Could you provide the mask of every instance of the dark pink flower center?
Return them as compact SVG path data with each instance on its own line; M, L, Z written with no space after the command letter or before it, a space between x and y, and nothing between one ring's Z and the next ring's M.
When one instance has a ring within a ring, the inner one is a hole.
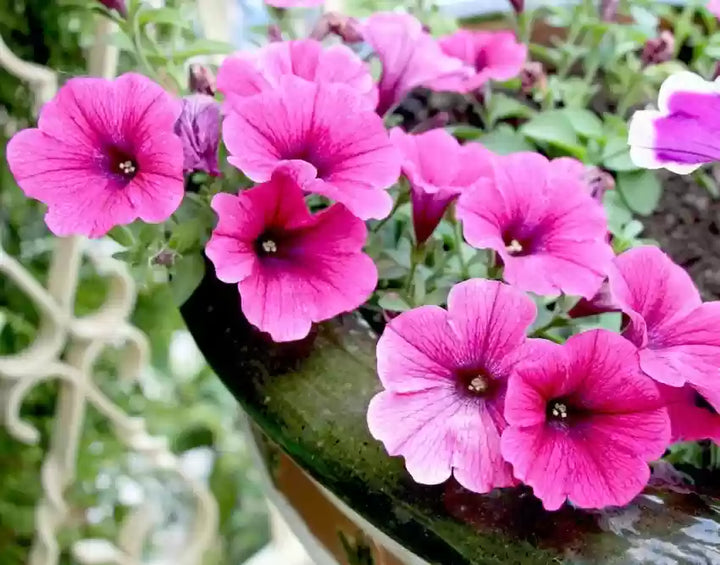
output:
M503 240L507 252L513 256L523 256L531 254L535 248L535 243L531 237L523 236L516 236L510 231L503 234Z
M575 405L567 398L556 398L549 401L546 406L546 421L552 425L567 427L578 424L584 417L588 415L587 411Z
M458 386L463 393L473 396L486 397L492 396L496 393L498 386L497 380L488 374L485 370L476 368L461 368L454 371Z
M483 48L478 51L476 55L474 64L476 71L481 71L489 66L489 59L486 50Z
M111 145L106 151L108 158L108 172L112 175L119 178L126 183L131 181L139 172L139 166L134 156L129 152L123 149Z

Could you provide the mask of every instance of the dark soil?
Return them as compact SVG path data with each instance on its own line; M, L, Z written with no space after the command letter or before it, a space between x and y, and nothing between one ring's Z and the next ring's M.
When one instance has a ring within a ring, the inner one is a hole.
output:
M690 273L705 300L720 300L720 200L712 198L707 190L693 182L691 177L668 174L663 177L664 192L658 211L643 221L646 227L645 236L656 240L667 253Z

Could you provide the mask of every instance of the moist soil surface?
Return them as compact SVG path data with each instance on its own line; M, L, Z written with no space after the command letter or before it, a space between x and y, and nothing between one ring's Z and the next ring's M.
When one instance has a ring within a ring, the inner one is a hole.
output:
M697 184L688 176L681 176L667 173L663 175L663 195L658 209L652 216L642 219L645 226L644 236L656 240L660 245L676 262L687 270L700 290L704 300L720 300L720 199L714 199L707 190Z

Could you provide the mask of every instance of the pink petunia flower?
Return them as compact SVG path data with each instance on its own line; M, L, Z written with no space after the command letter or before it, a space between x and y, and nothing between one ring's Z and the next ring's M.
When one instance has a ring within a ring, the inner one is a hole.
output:
M651 476L648 462L661 457L670 440L670 424L667 411L654 382L642 373L638 365L636 348L621 336L605 330L593 330L572 337L562 346L543 340L532 340L527 347L532 352L518 365L509 382L505 406L505 416L509 425L503 434L501 443L502 455L512 464L514 476L531 487L547 510L556 510L567 500L580 508L598 508L625 505L641 492Z
M518 153L493 159L493 176L480 180L460 195L457 206L457 217L462 220L465 239L474 247L494 249L504 264L504 280L520 289L546 295L563 293L592 298L604 279L613 257L613 252L606 240L607 228L603 207L591 197L577 175L536 153Z
M640 364L643 371L658 382L677 387L688 383L700 392L716 410L720 409L720 312L720 301L704 303L688 274L659 249L646 246L628 250L616 258L609 274L610 289L613 298L630 320L623 334L640 349Z
M364 40L370 44L381 62L382 70L379 86L379 99L377 111L381 116L398 103L414 88L420 86L430 86L442 90L447 82L454 84L471 74L471 69L459 59L445 55L433 37L424 30L421 22L411 15L386 12L372 14L363 25Z
M248 321L278 342L299 340L308 335L313 324L357 308L372 294L377 282L377 271L370 257L362 253L367 233L364 223L352 215L344 206L337 204L315 215L310 214L303 198L302 180L290 166L277 168L269 181L236 195L221 193L212 198L212 207L218 215L219 221L206 248L206 254L214 264L217 277L224 282L238 283L242 310Z
M629 133L630 157L637 166L649 169L665 168L679 174L687 174L699 168L702 164L720 160L720 139L717 135L720 112L720 81L710 82L693 73L681 72L670 76L662 84L658 98L658 110L644 110L635 112L630 123Z
M46 225L57 236L75 235L101 236L117 225L128 224L139 218L146 222L155 223L164 221L177 209L184 195L182 142L173 129L182 105L154 82L138 74L129 73L111 81L98 78L71 78L41 111L37 128L20 131L8 143L6 152L8 164L20 187L27 196L47 204Z
M299 171L308 171L317 177L306 184L304 189L342 203L361 219L382 218L388 215L392 207L392 199L385 189L396 181L400 173L400 154L391 144L381 118L366 107L364 98L343 84L313 83L291 76L282 76L275 90L237 102L225 120L223 130L224 140L230 154L229 161L256 182L267 181L277 165L287 163Z
M505 81L518 76L522 70L527 57L527 47L523 44L517 42L513 33L505 31L480 31L460 30L451 35L440 39L439 43L444 53L461 60L466 64L474 69L474 73L464 80L460 81L447 89L463 92L471 92L478 89L490 80Z
M682 387L675 387L659 384L658 387L666 403L670 418L672 431L671 442L686 441L695 441L709 439L720 444L720 416L715 408L709 404L703 395L691 385L686 385Z
M265 0L265 3L276 8L297 8L295 7L306 8L320 6L324 4L324 0Z
M292 75L316 83L325 82L346 84L362 95L370 109L374 109L378 99L377 88L366 64L349 48L343 45L336 45L326 48L318 41L311 39L273 42L254 52L241 52L225 59L219 70L217 78L217 87L225 95L229 106L246 97L278 88L281 76Z
M436 129L415 135L409 135L399 128L394 128L390 133L391 140L403 155L402 170L409 182L411 189L413 221L417 242L422 243L427 240L439 223L448 206L465 189L470 186L480 178L491 174L491 165L492 153L477 143L469 143L463 146L449 133L443 129Z
M371 434L382 442L390 455L403 455L407 469L417 483L438 484L452 476L465 487L479 493L514 484L510 468L500 455L500 436L506 426L503 411L507 379L522 350L526 331L537 313L534 304L525 294L500 282L474 279L456 285L449 293L447 311L437 306L423 306L400 314L388 324L377 345L378 373L385 390L371 400L368 410L368 423Z
M203 171L217 177L220 173L218 166L218 152L220 137L220 107L213 97L205 94L194 94L184 98L182 112L175 126L175 130L182 140L184 156L184 172Z

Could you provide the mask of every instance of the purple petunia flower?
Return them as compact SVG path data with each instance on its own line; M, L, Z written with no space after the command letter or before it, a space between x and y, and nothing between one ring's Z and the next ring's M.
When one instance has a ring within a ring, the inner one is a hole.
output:
M175 132L182 138L184 155L184 172L203 171L215 176L221 174L218 165L218 152L220 137L220 107L213 97L203 94L194 94L184 98L182 112L175 126Z

